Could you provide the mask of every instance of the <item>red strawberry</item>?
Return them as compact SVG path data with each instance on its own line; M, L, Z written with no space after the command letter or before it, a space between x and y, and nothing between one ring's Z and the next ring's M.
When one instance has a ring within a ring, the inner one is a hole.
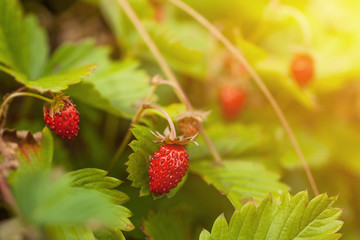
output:
M75 105L69 100L65 98L66 99L60 99L56 102L55 107L50 107L47 103L44 107L44 120L51 130L55 130L56 134L63 138L71 140L77 136L79 129L79 114L77 110Z
M150 192L160 195L165 193L169 193L172 188L176 187L186 173L188 166L189 157L184 146L175 144L163 144L152 156L150 165L148 173L149 173L149 182Z
M245 91L241 88L233 86L227 85L223 85L220 90L220 100L224 116L228 119L235 119L243 107L245 99Z
M293 58L290 65L290 71L292 76L296 81L300 87L303 87L307 85L313 77L314 73L314 63L313 58L309 55L305 53L301 53L303 54L296 54Z

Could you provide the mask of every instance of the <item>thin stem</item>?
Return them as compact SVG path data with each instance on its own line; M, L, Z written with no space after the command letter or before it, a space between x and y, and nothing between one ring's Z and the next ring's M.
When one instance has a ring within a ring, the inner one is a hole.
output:
M0 114L1 125L0 127L3 128L5 124L5 120L3 121L1 120L4 116L4 120L5 119L6 113L8 108L7 107L11 100L16 97L24 96L28 96L40 99L50 103L53 101L50 99L45 97L34 93L26 92L20 92L16 91L5 98L0 107Z
M221 166L225 165L223 163L220 155L216 149L215 145L214 144L211 140L207 133L206 132L204 127L202 126L204 125L200 125L200 131L203 136L204 139L206 144L207 144L214 158L216 165Z
M155 78L153 78L153 83L156 84L161 84L168 85L174 88L179 94L181 100L185 105L187 111L190 111L192 109L190 101L188 99L180 86L176 82L172 82L168 80L164 80L159 77Z
M134 11L130 5L127 0L118 0L119 3L122 8L134 25L136 29L147 45L159 64L160 67L165 74L169 80L177 84L178 84L178 82L174 74L164 58L161 53L157 47L154 43L149 34ZM181 97L178 91L177 93L180 97L181 99Z
M295 8L291 6L284 5L280 5L280 3L279 2L279 6L277 6L281 14L287 15L293 18L298 24L302 32L305 45L308 47L310 47L311 43L311 32L308 20L307 19L302 12Z
M107 168L108 171L111 171L112 169L116 164L119 158L124 150L128 144L132 136L131 130L130 130L133 125L138 123L140 121L144 108L144 103L145 105L148 101L149 102L155 91L157 86L156 84L153 84L147 96L140 107L137 111L131 122L127 132L123 139L114 156L110 162Z
M122 8L134 25L136 29L144 41L147 45L154 56L160 67L170 81L173 82L179 86L177 93L179 99L183 100L181 96L187 96L183 92L182 88L181 88L179 83L171 69L162 55L156 45L151 38L149 34L132 8L126 0L117 0ZM202 131L203 136L208 139L207 144L210 149L212 153L216 151L216 155L214 155L214 160L218 163L216 164L222 165L222 162L220 156L217 151L214 145L207 134L206 131ZM187 108L192 109L190 102L188 100L188 106L186 102L183 102ZM209 142L212 144L208 144Z
M170 127L170 139L172 139L172 140L176 138L176 132L174 124L171 118L168 114L168 113L158 106L156 105L148 104L144 104L144 108L152 108L160 112L161 112L168 122L168 123Z
M300 147L290 126L276 101L260 77L242 54L239 49L234 46L223 34L206 19L204 17L189 6L182 2L178 0L168 0L178 7L190 15L201 24L210 31L211 34L224 44L227 49L232 53L245 68L256 84L260 89L263 93L273 108L288 135L291 142L299 158L302 163L304 170L311 185L313 191L315 195L319 194L315 181L308 165Z
M2 106L6 105L10 100L16 97L23 96L28 96L40 99L50 103L54 100L52 100L50 99L40 95L34 93L26 92L17 92L10 94L3 102L1 105Z

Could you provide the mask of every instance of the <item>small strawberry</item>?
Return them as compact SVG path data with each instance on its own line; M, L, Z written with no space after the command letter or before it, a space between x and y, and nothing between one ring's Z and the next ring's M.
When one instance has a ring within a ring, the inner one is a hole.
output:
M199 131L201 126L201 122L207 118L208 112L194 111L191 111L177 115L177 121L180 132L186 137L192 137L197 135Z
M291 75L295 80L300 87L305 87L310 82L313 77L314 73L314 63L313 58L309 55L305 53L300 53L302 54L296 54L291 61L290 67L290 71Z
M222 109L224 116L228 119L235 119L243 107L245 99L245 92L243 88L227 85L223 85L220 89L220 100Z
M170 133L169 128L165 129L164 136L159 133L153 134L158 138L158 142L162 142L163 144L153 155L150 161L150 164L148 172L149 174L149 183L150 191L155 194L161 195L165 193L169 193L172 188L176 187L185 175L188 168L189 157L186 151L185 146L187 143L192 142L195 136L187 138L183 136L176 137L175 129L172 123L172 129Z
M55 130L56 134L65 139L69 139L69 140L73 139L77 136L79 129L79 114L76 108L76 104L75 106L69 98L59 93L54 99L54 104L45 104L43 109L44 113L44 120L51 130Z
M149 173L149 182L150 192L160 195L165 193L169 193L172 188L176 187L186 173L189 165L189 157L184 146L176 144L163 144L152 156L150 165L148 173Z

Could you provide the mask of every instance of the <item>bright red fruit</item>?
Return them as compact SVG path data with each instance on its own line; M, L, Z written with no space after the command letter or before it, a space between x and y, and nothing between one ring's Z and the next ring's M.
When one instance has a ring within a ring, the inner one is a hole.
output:
M245 99L245 93L244 89L238 87L226 85L225 85L220 88L220 100L224 116L228 119L235 119L243 107Z
M56 106L58 107L51 109L48 104L44 106L44 120L51 130L55 130L56 134L63 138L71 140L77 136L79 129L79 114L75 106L70 100L66 99L64 100L60 100L61 102Z
M313 59L310 55L303 53L299 54L296 54L293 58L290 65L290 71L293 78L295 79L299 86L303 87L307 85L313 77L314 73L314 63Z
M150 192L160 195L165 193L169 193L172 188L176 187L186 173L188 166L189 157L184 146L175 144L163 144L152 156L150 165L148 173L149 173L149 182Z

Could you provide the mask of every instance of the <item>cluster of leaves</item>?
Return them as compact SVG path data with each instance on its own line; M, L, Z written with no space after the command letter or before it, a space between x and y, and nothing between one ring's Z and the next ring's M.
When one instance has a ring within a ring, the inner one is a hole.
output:
M16 208L14 216L0 223L0 239L25 234L36 240L46 235L54 239L144 239L144 234L152 239L207 239L338 239L342 223L338 219L342 211L332 207L336 199L323 194L309 200L308 194L300 191L307 187L296 155L270 109L253 87L247 83L249 100L239 121L226 122L222 116L217 98L218 81L242 78L237 75L231 75L223 64L230 57L204 29L167 2L142 0L129 1L154 41L181 81L189 98L198 106L213 110L205 126L206 130L223 159L223 166L214 165L205 139L201 136L197 139L199 146L188 144L187 149L190 156L190 171L179 185L163 198L150 193L148 183L149 158L159 147L149 129L161 132L166 126L164 119L155 112L148 111L141 124L132 126L131 131L135 138L120 157L120 163L111 174L117 178L107 176L106 167L137 109L150 90L149 77L160 72L156 62L116 0L85 0L75 3L86 9L98 9L101 14L94 17L104 19L116 43L100 46L96 44L96 38L64 43L56 48L49 44L49 36L34 15L25 13L17 0L0 1L0 70L16 79L2 94L9 92L20 84L39 93L64 91L77 101L82 117L80 139L69 144L52 139L50 131L45 127L41 133L34 134L5 130L0 133L0 164L12 160L17 171L11 171L8 181ZM348 123L351 116L338 118L332 96L359 74L359 53L356 46L360 36L349 27L329 19L334 13L349 11L345 21L352 22L359 17L355 10L359 3L335 1L329 4L329 12L323 11L320 0L298 3L286 1L273 5L266 1L255 2L231 0L227 2L215 1L186 1L210 20L219 23L227 37L239 48L276 95L290 120L310 166L316 168L316 178L321 190L336 194L358 178L358 130ZM288 73L289 60L296 51L306 51L311 53L316 63L316 76L306 89L299 88ZM183 104L174 104L174 93L160 86L152 98L157 100L175 121L177 115L185 109ZM35 128L41 125L41 116L33 116L34 120L22 122L17 119L11 125L17 128ZM340 204L357 213L359 209L352 207L357 191L349 188ZM358 233L352 228L357 218L346 215L350 227L343 230L356 237ZM332 113L326 114L316 111L320 103ZM340 178L339 184L332 179L328 180L329 172ZM340 143L335 134L343 140L350 140L355 144ZM348 179L337 172L337 167L349 175ZM31 102L23 108L41 107ZM162 19L156 18L158 11L162 11ZM329 136L328 129L334 130L334 136ZM125 185L118 179L127 178ZM200 90L205 98L198 98ZM296 195L289 195L290 187ZM222 211L226 214L215 219ZM69 170L59 170L58 165ZM310 45L305 41L311 36ZM344 112L339 103L339 112Z

